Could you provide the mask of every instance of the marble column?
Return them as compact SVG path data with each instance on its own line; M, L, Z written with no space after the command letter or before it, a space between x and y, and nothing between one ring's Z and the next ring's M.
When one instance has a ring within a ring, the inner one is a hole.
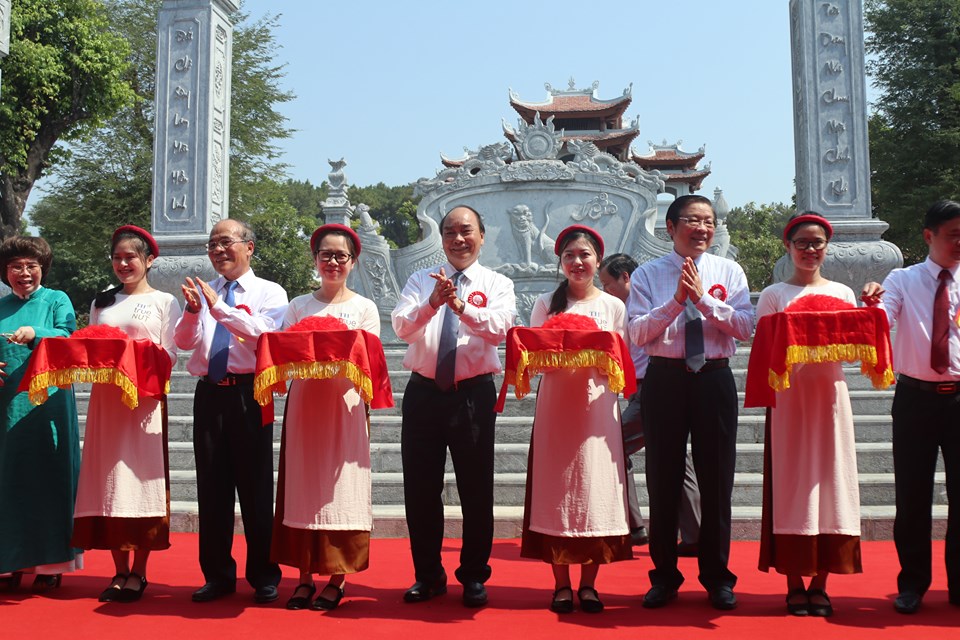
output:
M0 59L6 58L9 53L10 25L11 0L0 0Z
M228 215L232 24L229 16L239 8L234 0L164 0L159 15L155 103L155 129L152 216L152 230L161 248L161 255L150 272L150 282L156 288L176 294L185 276L199 276L209 280L215 275L203 247L213 226Z
M822 269L825 277L845 283L856 291L868 280L882 281L889 271L902 265L902 255L898 247L880 239L888 224L873 217L871 208L862 4L862 0L791 0L789 4L793 70L797 209L817 211L829 219L836 230ZM785 256L775 266L775 280L790 278L792 266Z

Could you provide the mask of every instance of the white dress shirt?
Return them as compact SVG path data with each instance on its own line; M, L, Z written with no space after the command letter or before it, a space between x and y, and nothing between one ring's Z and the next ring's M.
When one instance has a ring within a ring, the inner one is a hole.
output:
M631 287L627 305L630 340L645 349L648 355L677 359L684 359L685 307L674 299L684 259L673 250L667 255L640 265L631 277ZM736 340L747 340L753 331L754 317L746 275L735 261L704 253L695 260L704 292L696 307L703 316L703 332L706 359L730 358L736 350Z
M277 330L281 327L288 301L286 292L279 284L256 277L252 268L237 279L238 286L234 289L234 307L228 306L223 299L226 294L227 279L221 276L208 284L220 295L214 306L208 308L204 295L200 296L202 308L195 314L185 310L177 324L174 336L176 345L183 350L194 350L186 366L190 374L196 376L206 376L208 371L210 345L218 322L222 324L232 333L229 347L228 374L246 374L255 372L257 340L262 333Z
M513 281L475 262L463 271L458 283L458 297L465 302L464 310L460 317L457 344L456 377L458 381L489 373L498 373L503 369L496 349L505 339L508 330L514 326L516 315L516 304ZM453 313L445 303L435 310L429 300L437 281L429 275L439 273L440 265L416 272L410 276L391 315L393 328L398 337L410 345L403 360L404 367L428 378L435 378L443 313ZM442 266L450 278L457 270L448 263Z
M960 380L960 328L956 322L960 308L960 295L956 281L960 265L950 269L952 280L948 282L950 309L949 341L950 359L948 370L942 374L933 370L930 363L933 306L942 268L928 257L923 263L892 271L883 282L884 292L880 306L886 311L891 328L896 327L893 355L894 368L898 372L917 379L936 382Z

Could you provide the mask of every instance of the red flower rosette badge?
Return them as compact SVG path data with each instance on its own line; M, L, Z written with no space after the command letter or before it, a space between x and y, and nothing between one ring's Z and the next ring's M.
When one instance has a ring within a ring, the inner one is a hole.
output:
M721 301L725 301L727 297L727 290L723 285L719 284L715 284L709 288L708 293L713 297Z
M482 308L487 306L487 297L483 292L479 291L473 291L466 297L466 302L478 308Z

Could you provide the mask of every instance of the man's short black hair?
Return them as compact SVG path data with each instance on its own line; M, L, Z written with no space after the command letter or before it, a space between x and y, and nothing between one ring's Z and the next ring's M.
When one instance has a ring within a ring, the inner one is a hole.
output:
M456 204L448 210L448 212L444 215L440 221L440 231L443 232L444 225L447 218L451 212L458 208L463 208L472 212L475 216L477 220L479 230L481 234L485 234L485 227L480 213L470 206L463 204Z
M671 204L668 209L665 218L673 223L675 227L678 223L678 218L682 211L691 205L699 203L709 206L713 215L714 222L716 222L716 214L713 208L713 204L708 198L698 195L686 195L676 198Z
M926 212L923 223L924 229L929 229L936 233L942 224L960 216L960 205L957 201L944 199L934 203Z
M630 275L637 269L638 265L637 261L630 255L623 253L616 253L604 258L598 267L601 271L605 270L611 276L616 279L620 279L623 274Z

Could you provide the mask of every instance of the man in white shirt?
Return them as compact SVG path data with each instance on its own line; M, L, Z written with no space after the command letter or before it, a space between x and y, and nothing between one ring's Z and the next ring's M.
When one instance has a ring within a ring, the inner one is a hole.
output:
M194 434L199 516L199 557L206 584L192 594L195 602L213 601L236 591L236 564L231 553L234 531L235 492L239 497L247 548L245 578L255 590L255 602L262 604L277 600L280 567L269 560L273 512L273 424L263 426L260 408L253 396L256 343L262 333L280 329L288 298L281 286L256 277L250 266L256 237L249 226L237 220L224 220L213 226L207 246L208 256L220 277L208 283L198 278L187 278L182 288L185 301L185 311L175 329L175 341L180 350L194 350L187 364L188 371L199 378L194 396Z
M900 613L911 614L917 611L932 579L932 503L938 451L943 451L949 506L945 551L949 603L960 607L960 509L953 503L960 494L960 330L957 320L960 315L960 291L957 286L957 276L960 269L960 202L944 200L932 205L925 214L923 236L929 250L925 262L892 271L881 286L876 283L865 284L861 298L869 305L882 304L892 328L896 328L893 359L898 375L892 410L896 509L894 539L901 567L894 607Z
M644 349L630 341L629 346L636 373L637 390L628 400L628 405L621 414L624 451L626 456L628 507L632 543L636 546L647 544L649 540L640 509L636 485L633 475L632 454L639 452L644 446L640 391L648 363L648 357ZM700 522L700 496L691 456L687 454L683 489L679 513L679 526L681 542L678 548L678 555L684 555L684 548L691 557L696 556ZM626 304L629 298L631 275L638 266L637 262L627 254L617 253L605 257L601 263L598 276L605 292L620 299Z
M493 528L494 437L496 390L492 376L502 370L497 348L515 322L516 304L512 280L483 267L477 262L484 239L484 223L476 211L463 205L454 207L441 221L442 244L448 263L412 274L391 317L396 335L410 345L402 364L412 372L403 397L401 439L405 506L416 580L404 596L405 602L421 602L446 592L447 577L441 562L444 515L442 498L447 447L451 452L463 516L462 547L456 577L463 585L463 601L466 606L483 606L488 601L484 583L490 576L489 556L492 548Z
M738 409L737 391L728 360L736 351L736 341L750 338L755 320L745 273L735 262L707 253L714 235L716 217L709 199L693 195L678 197L666 211L667 230L674 242L674 252L642 265L633 273L628 308L630 339L645 349L650 359L641 393L641 408L646 440L646 475L650 506L650 552L655 568L649 572L652 586L642 604L649 609L663 606L675 599L683 577L677 567L677 529L688 436L701 494L702 515L698 553L699 577L713 607L726 611L737 607L733 589L737 578L728 568Z

